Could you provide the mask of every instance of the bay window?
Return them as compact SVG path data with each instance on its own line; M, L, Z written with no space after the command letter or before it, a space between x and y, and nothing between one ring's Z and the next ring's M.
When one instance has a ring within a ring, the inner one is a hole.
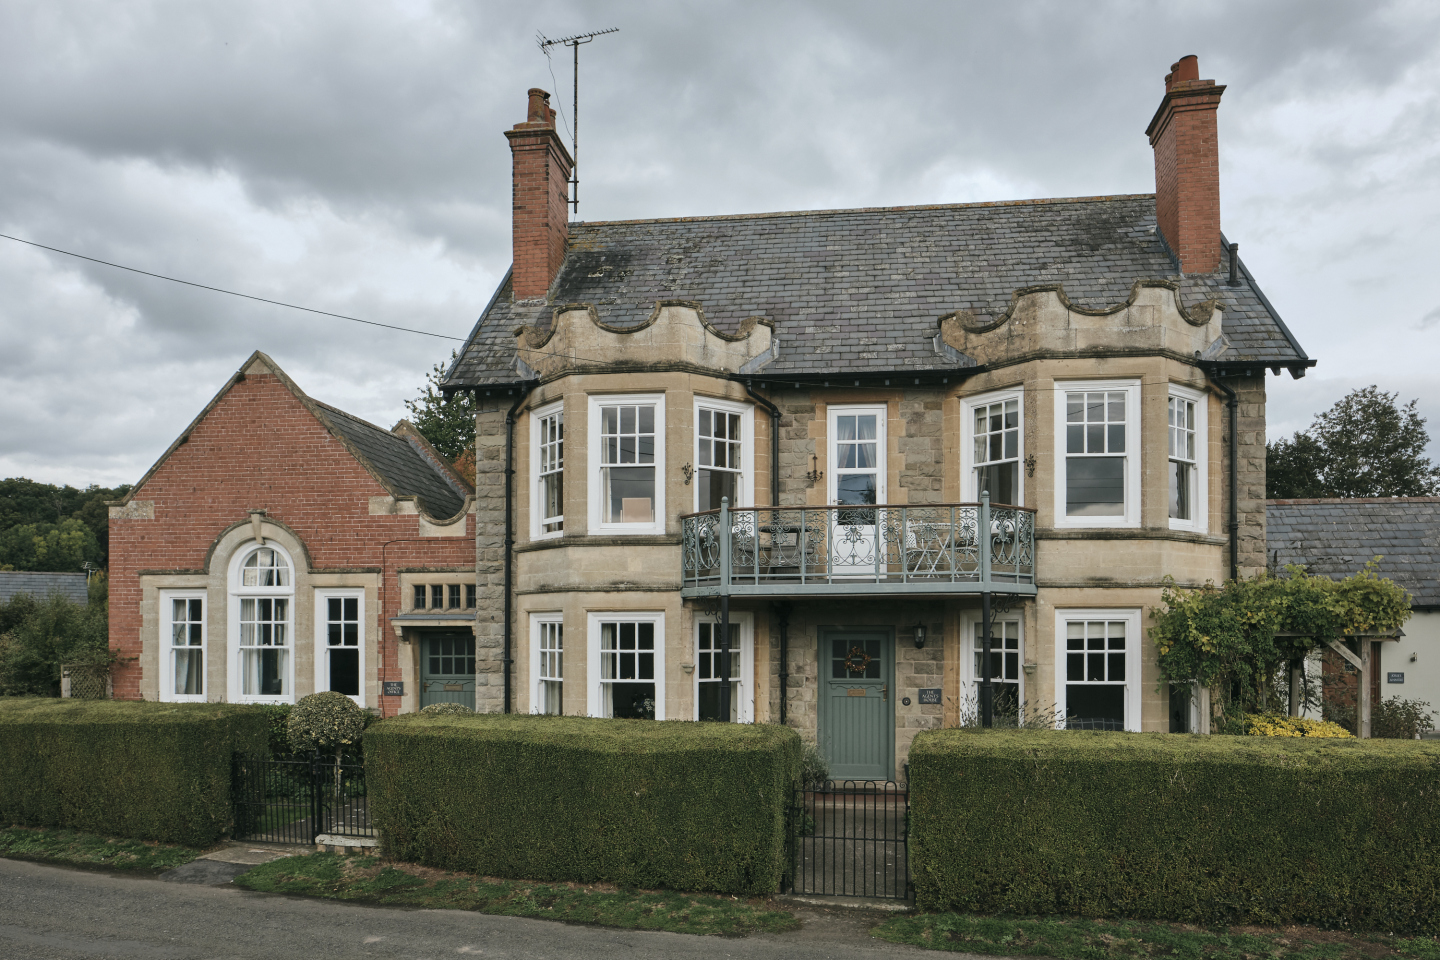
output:
M695 488L695 509L699 511L719 509L722 498L728 498L731 507L749 506L747 483L751 470L751 445L749 441L747 426L751 418L750 408L743 405L714 400L697 398L695 410Z
M1024 505L1021 465L1024 456L1022 419L1023 399L1019 392L988 395L962 400L962 468L965 488L962 497L978 502L982 491L988 490L993 503Z
M619 613L615 614L589 614L588 668L589 684L588 706L590 715L610 718L665 719L664 679L663 614L655 613L638 614Z
M1057 704L1061 709L1064 726L1069 729L1137 731L1141 729L1140 610L1057 610Z
M535 479L532 513L532 538L563 535L564 491L564 417L562 404L556 403L536 410L532 415L531 455L532 475Z
M1059 526L1139 526L1140 490L1139 382L1124 381L1111 383L1062 383L1057 386L1056 434L1057 456L1056 513Z
M664 533L664 396L625 397L591 397L590 450L594 473L589 496L591 532L634 533Z
M1168 512L1171 528L1206 530L1206 471L1207 444L1205 434L1205 406L1203 394L1172 384L1168 401Z

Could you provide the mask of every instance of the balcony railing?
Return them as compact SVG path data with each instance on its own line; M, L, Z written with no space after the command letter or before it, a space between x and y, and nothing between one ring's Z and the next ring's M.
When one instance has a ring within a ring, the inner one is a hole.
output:
M714 510L682 516L683 596L736 595L874 594L1035 593L1034 510L990 503L984 497L980 503L913 505L762 507Z

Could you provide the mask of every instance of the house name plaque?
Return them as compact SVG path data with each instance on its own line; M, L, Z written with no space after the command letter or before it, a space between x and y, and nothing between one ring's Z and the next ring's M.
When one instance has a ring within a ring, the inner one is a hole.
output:
M917 691L920 705L930 704L942 704L941 688L922 688Z
M404 696L404 685L403 681L383 681L383 696Z
M1405 676L1404 672L1387 672L1387 683L1394 684L1403 684L1405 681Z

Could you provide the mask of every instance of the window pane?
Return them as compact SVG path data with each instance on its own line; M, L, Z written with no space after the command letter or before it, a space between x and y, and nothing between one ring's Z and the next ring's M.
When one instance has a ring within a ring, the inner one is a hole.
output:
M448 607L454 609L459 609L461 600L461 585L457 584L452 584L447 586L448 602Z
M858 436L859 440L874 440L877 436L877 417L874 415L864 415L857 418Z
M351 696L358 696L360 692L359 665L359 650L351 648L343 648L329 650L330 690Z
M1124 459L1117 457L1096 458L1082 457L1067 458L1066 471L1066 516L1124 516Z
M649 405L638 407L639 413L639 432L645 434L654 434L655 430L655 408Z
M444 605L444 586L439 584L431 585L430 606L436 609L443 609Z
M427 593L425 585L416 585L413 589L413 608L418 610L426 608L426 597Z
M730 471L710 470L701 470L698 477L699 489L699 510L719 509L721 497L728 497L731 508L738 505L737 495L739 474Z
M876 503L876 477L872 474L851 474L840 476L837 480L837 501L843 505L868 505Z
M1123 453L1126 449L1126 428L1124 424L1115 425L1113 424L1108 427L1108 436L1109 446L1107 452L1116 453Z
M1074 423L1082 422L1084 415L1084 394L1069 394L1067 397L1067 422Z
M1067 453L1084 453L1084 428L1081 426L1067 426Z
M1067 685L1065 710L1067 729L1124 730L1124 687L1120 685L1083 685Z
M203 662L202 651L197 649L182 649L174 652L174 694L179 695L195 696L203 695Z
M466 584L466 608L475 608L476 604L476 585L472 584Z
M977 491L989 490L991 501L995 503L1018 504L1018 462L1009 462L982 467L977 470Z
M1173 519L1192 520L1191 491L1191 480L1192 468L1190 464L1179 461L1170 461L1169 482L1169 517Z
M607 515L604 521L614 523L654 523L655 467L609 467L604 470L604 481L607 486L606 495Z
M836 419L837 428L836 437L837 442L855 441L856 437L856 416L838 416Z

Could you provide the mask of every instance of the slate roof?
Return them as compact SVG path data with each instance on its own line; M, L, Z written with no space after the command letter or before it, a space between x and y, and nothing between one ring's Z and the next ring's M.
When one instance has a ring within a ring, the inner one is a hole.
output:
M468 492L461 490L427 454L419 444L312 398L312 402L322 409L335 428L364 455L370 463L399 494L418 496L427 514L438 519L453 517L460 509Z
M1379 572L1409 590L1413 606L1440 608L1440 497L1411 498L1303 500L1273 500L1267 502L1267 540L1270 557L1277 565L1304 564L1311 573L1339 577L1354 573L1374 557L1380 554Z
M1228 264L1217 274L1180 276L1175 261L1157 233L1154 196L1144 195L570 224L567 257L548 301L513 302L508 275L471 334L467 347L448 373L447 386L516 382L513 329L524 322L548 327L554 304L591 302L602 320L621 327L646 321L658 300L697 300L714 326L731 333L750 315L772 320L780 352L759 375L806 373L837 367L864 373L953 369L974 364L938 354L934 342L939 317L963 308L982 320L1003 314L1017 288L1059 282L1072 302L1090 309L1124 304L1138 278L1179 281L1185 306L1215 297L1223 306L1228 348L1214 360L1294 367L1311 363L1247 272L1238 287L1227 286Z
M25 593L41 600L57 594L78 604L86 604L88 600L86 573L30 572L0 571L0 603L7 602L15 595Z

